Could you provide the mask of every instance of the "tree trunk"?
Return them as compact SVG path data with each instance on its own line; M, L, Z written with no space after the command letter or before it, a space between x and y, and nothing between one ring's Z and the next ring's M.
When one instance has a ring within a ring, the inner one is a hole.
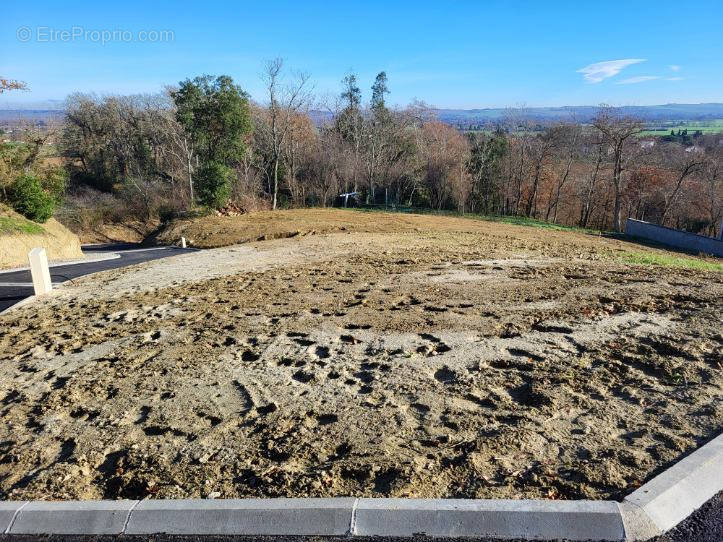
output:
M613 226L616 232L622 232L621 215L621 183L622 161L622 144L619 143L615 151L615 160L613 174L613 179L615 191L614 195Z
M194 204L194 192L193 187L192 170L191 157L189 154L187 164L187 169L189 186L190 194L190 208L193 208Z
M580 227L587 227L592 210L592 200L594 195L594 191L602 159L602 147L600 147L595 169L589 183L584 203L581 212Z
M274 161L273 185L273 197L272 210L276 210L277 206L278 184L278 166L279 162L278 158L275 158Z
M533 180L533 184L532 191L529 196L526 208L526 216L530 217L534 217L536 213L537 194L538 190L540 174L541 174L541 165L539 162L536 166L535 175Z
M621 223L621 197L619 184L615 183L614 203L613 218L613 225L616 232L622 232Z

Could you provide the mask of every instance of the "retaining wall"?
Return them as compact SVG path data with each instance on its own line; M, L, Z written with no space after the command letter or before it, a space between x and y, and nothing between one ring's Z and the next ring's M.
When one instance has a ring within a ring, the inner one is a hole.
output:
M645 239L666 245L691 251L723 257L723 241L662 226L657 225L642 221L628 218L626 222L625 233L630 236Z

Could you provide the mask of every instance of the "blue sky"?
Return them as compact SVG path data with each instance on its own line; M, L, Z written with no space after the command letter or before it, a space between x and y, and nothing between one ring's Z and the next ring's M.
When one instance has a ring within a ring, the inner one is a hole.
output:
M366 101L374 75L383 69L388 73L391 103L402 105L415 98L440 107L471 108L518 106L593 105L604 103L616 105L723 102L723 2L701 0L691 4L678 1L550 1L320 2L304 0L293 2L220 2L212 0L201 2L22 2L7 0L0 10L0 75L26 81L32 91L2 94L0 107L63 98L72 91L118 94L157 92L165 86L199 74L229 74L256 99L263 98L260 74L265 60L281 55L289 66L309 73L319 95L338 93L340 79L351 70L358 74ZM143 31L172 31L156 41L138 38ZM113 36L103 45L101 30Z

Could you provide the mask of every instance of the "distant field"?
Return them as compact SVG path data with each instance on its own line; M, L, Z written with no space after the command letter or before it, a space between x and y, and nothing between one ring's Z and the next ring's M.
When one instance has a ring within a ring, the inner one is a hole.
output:
M669 135L671 130L687 130L689 135L693 135L698 130L705 134L712 134L723 133L723 119L713 119L702 121L662 121L648 122L645 129L639 135L640 137L649 136L662 136ZM464 129L464 133L478 133L491 134L495 131L493 127L481 129ZM513 135L521 135L529 131L526 130L513 130L509 133ZM533 131L543 131L543 126L536 127ZM590 123L583 126L591 127Z
M689 135L697 131L700 131L705 134L718 133L723 133L723 119L716 119L705 121L673 121L661 123L650 123L647 129L641 133L642 136L657 135L668 135L672 129L677 133L678 130L687 130Z

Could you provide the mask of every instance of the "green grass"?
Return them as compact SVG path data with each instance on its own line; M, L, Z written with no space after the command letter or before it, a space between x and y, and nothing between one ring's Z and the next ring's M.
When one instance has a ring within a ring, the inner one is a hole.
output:
M679 268L685 268L698 270L723 272L723 264L713 262L700 259L662 254L654 253L641 252L639 253L627 253L621 256L622 261L628 264L635 265L650 265Z
M515 216L492 216L472 214L464 214L463 217L487 221L498 222L509 224L547 229L558 231L573 231L583 233L601 233L596 230L558 224L532 218Z
M645 129L636 135L639 137L654 136L668 136L673 129L677 135L677 130L688 130L688 136L693 136L696 131L700 131L704 134L714 134L723 133L723 119L709 119L711 120L685 121L651 121L645 123ZM536 128L531 130L514 130L509 133L516 136L533 133L541 133L541 130ZM473 133L492 134L495 130L491 128L486 129L462 130L466 133ZM585 128L592 129L591 124L582 124Z
M33 234L42 234L46 232L42 227L28 220L2 216L0 216L0 235L16 233Z
M675 130L676 135L678 130L687 130L690 137L698 130L705 134L723 133L723 119L715 119L706 121L671 121L656 123L648 123L649 128L638 134L641 136L662 136L669 135L671 130Z

